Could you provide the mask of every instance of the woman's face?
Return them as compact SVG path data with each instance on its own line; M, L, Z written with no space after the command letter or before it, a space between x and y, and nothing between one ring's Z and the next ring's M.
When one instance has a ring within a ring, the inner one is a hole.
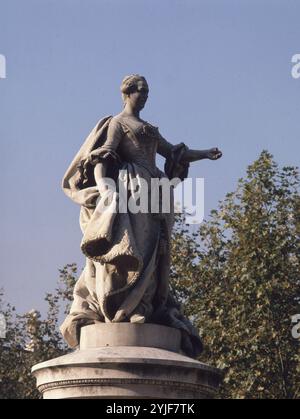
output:
M128 99L126 99L130 101L132 107L139 110L143 109L147 100L149 92L148 84L144 81L140 80L137 84L136 90L128 95Z

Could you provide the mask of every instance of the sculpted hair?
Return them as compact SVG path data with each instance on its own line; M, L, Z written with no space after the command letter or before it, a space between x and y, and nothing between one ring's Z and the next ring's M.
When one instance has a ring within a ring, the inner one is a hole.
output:
M145 82L147 84L146 78L142 76L137 74L133 74L125 77L122 82L120 90L121 90L122 94L123 101L125 104L126 96L129 95L131 93L133 93L137 88L138 82L141 81Z

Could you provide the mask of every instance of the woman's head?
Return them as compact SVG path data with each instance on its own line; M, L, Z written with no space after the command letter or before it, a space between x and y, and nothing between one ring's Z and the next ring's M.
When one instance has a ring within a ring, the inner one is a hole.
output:
M133 106L142 109L147 101L149 90L147 82L144 77L137 74L133 74L135 75L126 76L123 80L121 85L121 89L123 101L125 106L128 100L130 101Z

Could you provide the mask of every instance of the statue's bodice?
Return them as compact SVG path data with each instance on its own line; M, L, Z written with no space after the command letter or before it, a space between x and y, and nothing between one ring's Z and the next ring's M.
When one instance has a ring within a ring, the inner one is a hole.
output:
M115 159L117 154L122 162L134 163L145 168L153 177L161 177L162 173L156 166L156 153L162 155L166 160L167 167L165 166L166 173L169 178L177 177L184 178L187 174L181 175L182 170L187 171L186 167L178 164L182 154L186 147L183 143L176 146L171 144L160 135L158 128L145 121L120 114L110 119L108 127L105 143L100 147L99 151L106 156L109 152ZM177 170L178 165L179 171Z
M153 175L157 175L156 156L159 139L159 132L157 127L155 127L148 123L143 121L137 121L126 118L116 117L121 126L123 131L123 137L120 142L118 150L122 160L140 165L149 170Z

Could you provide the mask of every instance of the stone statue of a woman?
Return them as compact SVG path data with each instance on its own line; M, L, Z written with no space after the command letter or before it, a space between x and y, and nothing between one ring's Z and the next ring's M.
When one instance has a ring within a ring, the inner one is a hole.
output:
M110 203L116 203L120 198L120 190L109 190L106 178L116 181L121 178L122 182L142 184L141 179L145 180L149 186L154 178L179 178L183 180L187 175L190 162L205 159L218 160L223 154L216 148L202 151L192 150L182 143L174 147L160 135L158 128L140 118L140 113L147 100L149 89L145 78L138 75L130 75L123 80L121 88L125 109L119 114L101 119L86 140L67 171L63 180L63 190L72 200L81 205L80 224L83 234L81 248L86 257L86 265L74 289L74 299L70 312L61 329L65 339L72 348L79 344L79 332L81 327L96 322L112 322L157 323L180 329L182 336L182 349L188 356L195 357L201 350L201 342L196 329L182 313L179 305L169 287L170 255L170 240L174 211L153 213L146 211L135 212L127 211L105 211L100 205L101 197L109 196ZM166 158L165 173L161 172L156 166L156 152Z

